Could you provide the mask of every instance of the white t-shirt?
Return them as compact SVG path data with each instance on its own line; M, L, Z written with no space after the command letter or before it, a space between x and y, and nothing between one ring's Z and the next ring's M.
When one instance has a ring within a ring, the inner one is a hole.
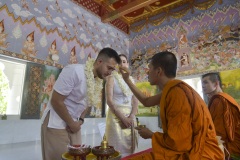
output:
M87 88L85 72L84 71L85 65L79 64L73 64L65 67L63 69L54 85L53 89L60 94L66 96L66 98L64 102L70 115L71 115L74 120L78 120L76 119L81 116L82 112L87 108ZM49 111L50 111L50 115L49 120L48 127L53 128L60 129L64 129L66 128L66 124L58 115L53 108L50 102L50 100L43 114L42 118L42 122L43 122L48 112Z

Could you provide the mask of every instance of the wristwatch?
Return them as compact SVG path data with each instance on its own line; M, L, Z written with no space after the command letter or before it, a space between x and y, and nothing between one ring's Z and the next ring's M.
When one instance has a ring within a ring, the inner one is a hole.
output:
M80 117L78 119L79 122L81 119L82 123L84 123L84 119Z

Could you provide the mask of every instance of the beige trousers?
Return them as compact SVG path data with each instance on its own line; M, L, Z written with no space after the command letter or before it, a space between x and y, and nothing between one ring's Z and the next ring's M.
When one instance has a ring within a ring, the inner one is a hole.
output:
M70 134L65 130L67 129L59 129L49 128L47 127L49 119L49 113L48 113L41 127L41 139L42 155L42 159L45 160L61 160L62 156L62 154L66 153L68 151L67 146L70 142L70 140L72 145L75 141L75 144L81 144L81 130L75 134Z

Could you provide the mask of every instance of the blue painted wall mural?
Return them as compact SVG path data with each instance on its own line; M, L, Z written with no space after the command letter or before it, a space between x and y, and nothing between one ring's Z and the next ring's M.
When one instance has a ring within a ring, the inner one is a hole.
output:
M10 0L6 1L0 0L0 54L2 54L43 64L56 66L60 68L70 63L84 63L89 55L94 59L97 55L98 51L104 47L110 47L116 50L119 54L123 53L128 55L129 49L128 45L129 41L127 35L108 24L102 23L100 19L85 10L71 1L63 0L45 0L41 1L35 0Z
M148 30L144 29L137 33L130 32L130 53L133 75L138 81L146 81L147 60L157 52L166 50L171 51L177 56L179 64L178 65L178 76L185 76L204 73L205 72L225 70L240 68L240 51L239 47L240 43L239 39L240 37L240 1L231 0L226 0L221 3L222 4L216 3L206 11L199 11L191 12L179 19L171 19L158 26L149 26Z

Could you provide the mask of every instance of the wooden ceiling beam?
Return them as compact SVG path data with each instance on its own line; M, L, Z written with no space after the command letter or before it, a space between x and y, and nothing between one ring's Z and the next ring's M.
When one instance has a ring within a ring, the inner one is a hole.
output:
M158 1L160 0L138 0L136 1L130 2L130 3L114 11L108 13L102 16L101 20L105 23L116 19L127 14L132 12L138 9L142 8Z
M145 8L148 12L152 12L152 10L150 6L145 6Z
M119 0L94 0L96 3L101 4L110 5L118 1Z
M119 0L105 0L105 3L108 5L110 5L118 1Z

